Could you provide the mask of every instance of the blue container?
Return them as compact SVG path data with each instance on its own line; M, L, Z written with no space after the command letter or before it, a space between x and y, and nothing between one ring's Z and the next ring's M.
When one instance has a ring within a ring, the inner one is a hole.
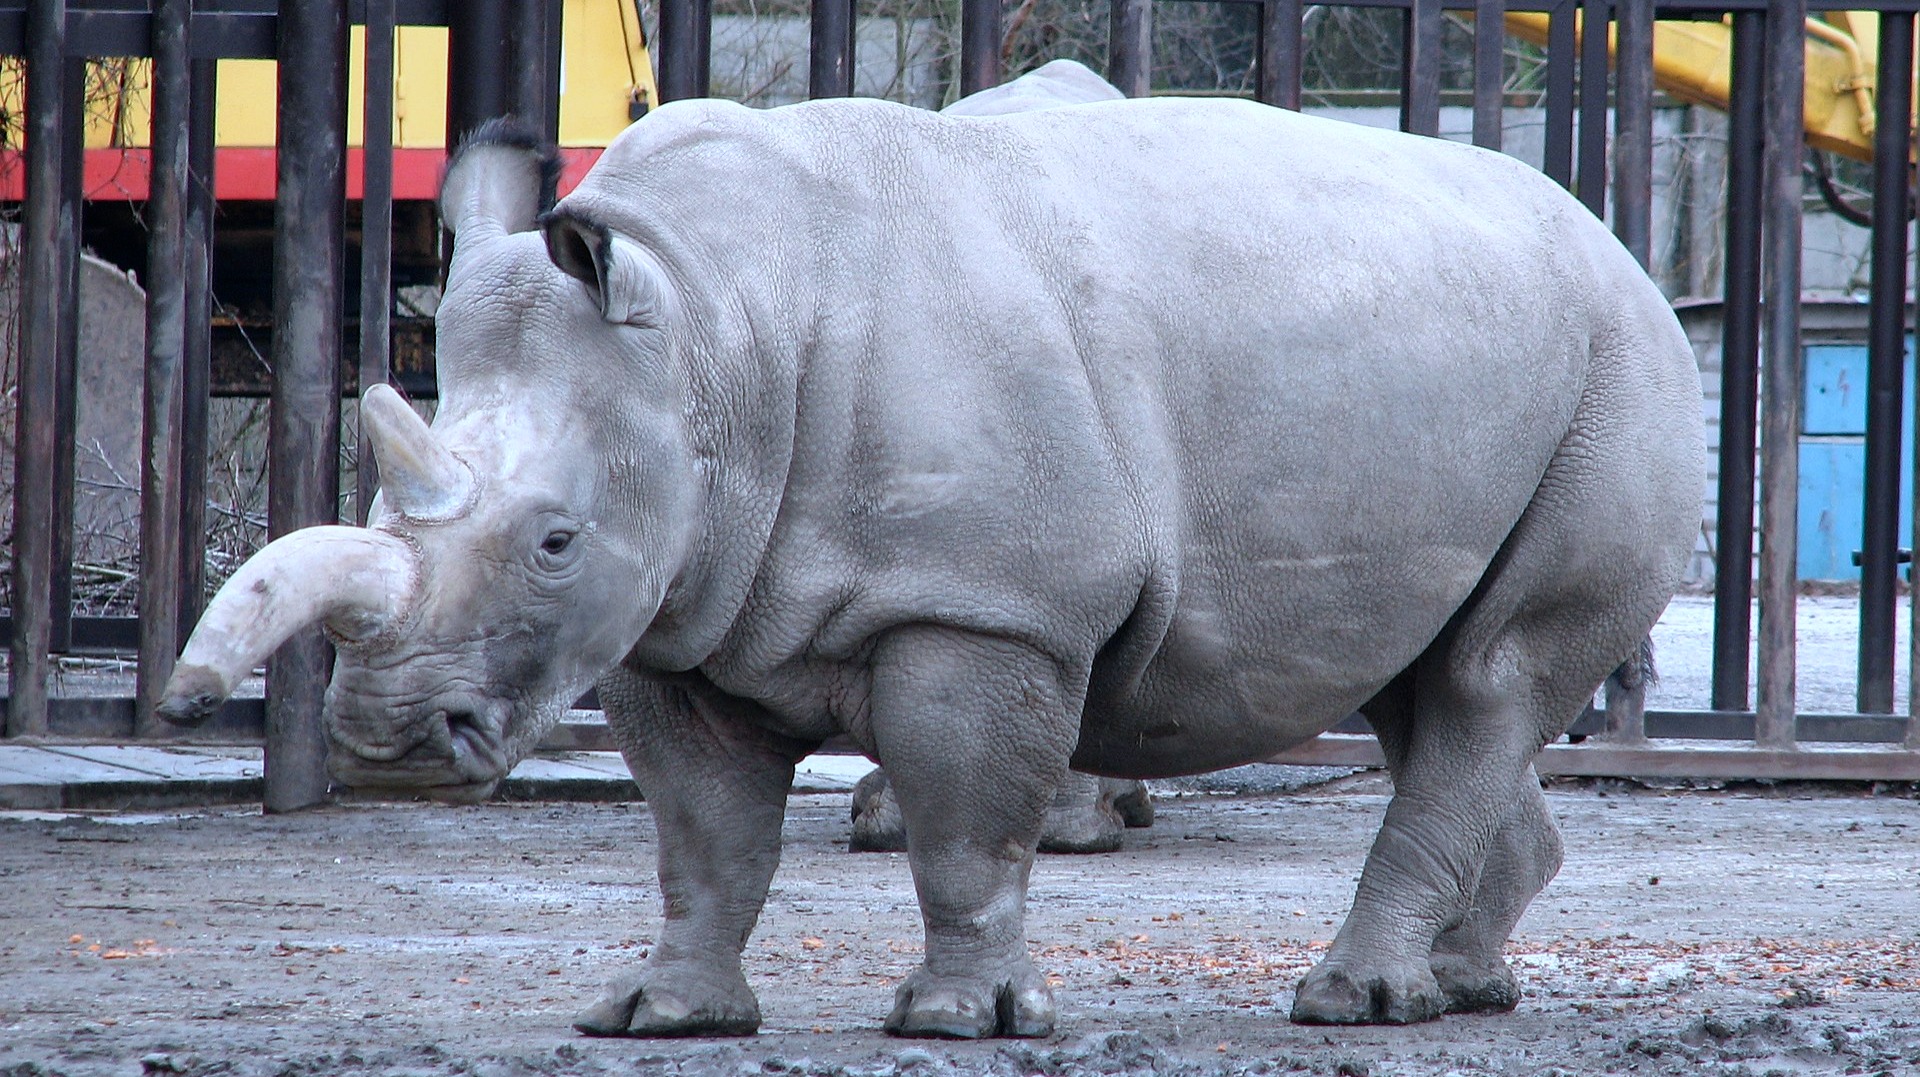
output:
M1806 580L1859 580L1860 570L1851 560L1863 544L1865 441L1868 352L1864 345L1819 345L1805 347L1805 394L1799 456L1798 576ZM1914 343L1907 338L1900 494L1901 536L1912 534L1913 450L1915 389Z

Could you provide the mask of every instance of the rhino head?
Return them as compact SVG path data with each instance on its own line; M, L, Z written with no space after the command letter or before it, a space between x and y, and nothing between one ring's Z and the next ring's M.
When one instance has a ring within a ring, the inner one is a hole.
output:
M167 686L160 713L178 725L203 721L287 636L322 622L338 648L324 713L332 778L350 787L409 791L456 802L484 799L592 681L631 649L658 612L694 537L699 472L685 437L686 387L665 349L666 277L636 245L576 217L540 215L543 190L550 190L556 160L533 139L500 124L478 132L450 165L440 198L456 243L437 323L441 405L431 428L390 386L374 385L363 393L361 415L383 482L366 527L317 526L285 534L245 563L218 592L192 635Z

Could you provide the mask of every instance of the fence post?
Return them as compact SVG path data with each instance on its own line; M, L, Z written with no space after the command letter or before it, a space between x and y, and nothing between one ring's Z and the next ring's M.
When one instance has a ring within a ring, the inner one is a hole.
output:
M1770 0L1767 15L1766 161L1764 187L1765 327L1761 445L1760 656L1756 716L1756 741L1762 748L1791 749L1795 740L1798 444L1801 410L1800 310L1802 194L1806 0Z
M211 267L215 209L215 106L218 60L208 58L191 60L188 148L189 168L184 239L186 255L185 298L185 339L181 385L180 428L180 565L178 638L189 636L204 606L207 499L206 495L211 347Z
M1259 100L1265 103L1298 111L1301 101L1302 63L1302 6L1300 0L1267 0L1262 5L1259 35L1260 55L1257 87ZM1150 26L1141 32L1150 39Z
M1717 503L1712 706L1719 710L1746 711L1749 703L1754 547L1754 497L1761 271L1761 212L1765 146L1766 14L1750 10L1733 13L1725 237L1720 446Z
M1107 70L1107 80L1129 97L1145 97L1150 95L1152 64L1151 42L1152 28L1152 0L1111 0L1110 12L1109 46ZM1266 74L1269 69L1266 18L1270 17L1276 0L1271 0L1263 6L1260 63L1262 100L1269 100L1265 95Z
M1611 3L1607 0L1582 0L1580 15L1577 196L1597 218L1605 218L1607 180L1608 30Z
M1440 0L1412 0L1403 13L1403 53L1400 126L1403 131L1429 136L1437 136L1439 132L1439 91L1440 85L1442 10Z
M1894 702L1894 662L1900 467L1905 359L1907 230L1912 79L1886 73L1913 71L1914 15L1910 12L1885 12L1880 15L1872 228L1872 263L1866 429L1866 456L1857 694L1857 709L1863 713L1892 713Z
M814 0L811 4L809 82L809 98L850 97L854 91L854 63L857 23L854 0Z
M659 11L659 68L658 87L662 102L710 96L711 34L712 12L711 0L661 0Z
M1504 18L1505 0L1475 0L1473 122L1472 143L1483 148L1500 150L1503 142L1504 74Z
M505 0L462 0L448 5L447 149L450 154L467 134L487 119L505 115L513 109L515 79L508 67L513 54L512 20Z
M560 0L523 0L513 7L511 111L549 141L557 141L561 47ZM371 5L367 21L371 34L373 18Z
M1003 47L1001 0L961 0L961 32L960 95L965 96L999 84L1002 78L1001 52Z
M1617 11L1615 66L1616 95L1613 176L1615 234L1645 269L1650 266L1653 147L1652 117L1653 75L1653 0L1620 0Z
M347 23L346 0L281 0L278 17L278 119L273 288L272 390L270 420L269 535L275 539L301 527L337 522L339 480L339 424L345 156ZM320 721L332 652L320 628L303 629L278 650L269 665L265 762L265 808L272 813L320 804L326 799L325 742Z
M73 241L60 249L62 287L55 369L55 435L48 650L56 654L70 651L72 643L73 564L75 547L76 467L81 253L79 239L84 218L83 176L85 145L85 122L63 123L61 139L60 215L75 222ZM82 58L64 59L62 116L85 117L86 60Z
M1574 102L1578 69L1575 26L1578 0L1561 0L1549 16L1546 83L1546 125L1543 150L1543 172L1564 188L1571 189L1573 176L1573 132Z
M150 190L147 205L146 333L142 433L138 667L135 734L147 739L164 735L166 725L156 712L178 653L181 484L179 430L185 326L185 198L188 164L189 81L188 32L191 0L157 0L152 20L152 105L150 129Z
M66 6L64 0L34 0L27 15L27 113L26 130L27 192L20 258L26 272L21 303L16 412L16 469L14 497L13 631L10 643L8 736L44 734L48 729L47 692L55 439L54 420L58 342L57 324L65 283L59 251L77 235L77 222L64 213L60 195L62 110Z
M364 58L363 179L358 383L361 391L389 380L391 361L392 150L395 13L394 0L367 0ZM379 484L378 466L363 421L359 426L357 452L356 521L363 525L368 522L370 505Z

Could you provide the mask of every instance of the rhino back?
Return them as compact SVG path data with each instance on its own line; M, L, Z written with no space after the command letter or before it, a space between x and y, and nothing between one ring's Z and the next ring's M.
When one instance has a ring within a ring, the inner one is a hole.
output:
M711 669L720 683L797 713L831 707L820 665L858 661L863 643L892 624L935 621L1031 641L1092 680L1088 731L1142 743L1177 708L1188 732L1213 733L1214 757L1168 757L1167 768L1200 769L1310 735L1365 700L1420 653L1470 593L1529 501L1580 400L1594 337L1618 311L1661 301L1595 220L1544 178L1505 157L1239 103L1160 99L982 119L952 119L877 102L823 102L760 113L709 102L662 108L619 139L569 202L659 250L682 291L691 361L725 379L792 379L792 452L762 559Z

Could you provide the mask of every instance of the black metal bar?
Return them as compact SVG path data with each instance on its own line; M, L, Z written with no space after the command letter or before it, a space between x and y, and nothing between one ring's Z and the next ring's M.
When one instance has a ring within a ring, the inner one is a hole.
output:
M1891 713L1894 706L1894 673L1900 469L1906 324L1906 288L1914 17L1910 12L1881 14L1876 112L1865 478L1857 706L1862 713Z
M1653 0L1619 0L1616 11L1615 83L1616 87L1615 132L1613 159L1614 231L1620 240L1644 268L1650 267L1653 148Z
M178 654L180 533L179 416L185 341L185 199L188 167L189 71L187 31L190 0L156 0L153 22L150 192L146 207L147 246L145 379L142 420L140 563L138 601L141 623L135 732L142 737L158 737L169 728L155 712Z
M1498 151L1503 143L1504 65L1505 34L1503 20L1506 0L1475 0L1474 9L1475 27L1473 113L1473 144Z
M269 475L269 533L274 539L304 526L336 522L339 481L339 384L343 274L342 231L345 202L347 23L344 0L282 0L279 23L277 174L273 284L274 332L271 355L275 375L270 414ZM319 628L302 630L277 651L269 666L265 764L265 805L268 811L290 811L320 803L326 798L325 745L319 721L331 660L330 649Z
M1300 0L1266 0L1262 5L1259 39L1260 53L1257 92L1258 99L1265 103L1297 111L1300 107L1302 58L1302 5ZM1150 37L1150 26L1142 32Z
M197 622L204 606L211 355L211 271L215 210L215 104L218 61L210 59L191 60L188 147L189 182L186 194L185 253L185 319L180 412L180 540L179 637L184 640Z
M456 147L465 136L484 121L509 114L514 108L515 79L508 69L514 57L512 34L514 24L508 0L464 0L449 7L448 44L449 52L447 122L447 147ZM282 48L287 39L282 26Z
M511 6L511 112L529 124L550 142L558 139L558 84L559 41L551 24L551 17L560 6L558 0L524 0ZM377 0L369 0L367 24L371 31ZM390 8L385 21L392 24Z
M393 160L392 148L394 60L393 0L367 0L363 158L363 189L361 247L361 281L358 370L360 390L389 381L391 366ZM358 434L356 506L356 521L365 525L379 480L377 463L363 423Z
M1111 0L1107 79L1129 97L1144 97L1150 95L1152 66L1151 36L1152 32L1152 0ZM1270 2L1264 7L1261 29L1261 90L1265 91L1265 75L1269 65L1266 50L1267 33L1266 19L1271 17L1272 7Z
M856 16L854 0L813 0L811 7L809 94L811 98L847 97L853 94Z
M960 95L965 96L999 84L1002 78L1001 54L1003 46L1002 14L999 0L961 0L961 36Z
M84 122L64 123L61 134L60 214L77 223L71 241L59 250L63 288L59 314L54 413L55 434L48 648L52 653L66 653L71 648L74 551L75 547L76 463L81 255L79 239L84 210L83 178L85 130ZM64 60L62 116L83 118L85 111L86 61L71 58Z
M1578 197L1596 217L1604 217L1606 205L1607 163L1608 56L1608 28L1611 0L1581 0L1578 126Z
M1760 652L1756 716L1756 744L1768 748L1791 748L1795 737L1798 463L1802 380L1799 307L1801 275L1803 138L1805 77L1804 36L1805 0L1775 0L1767 14L1766 160L1763 203L1764 295L1765 329L1761 441Z
M707 97L710 93L712 0L662 0L659 11L658 44L659 67L658 86L663 103L681 99Z
M1761 215L1765 133L1764 121L1766 18L1761 12L1738 12L1733 17L1733 48L1729 106L1720 425L1718 463L1712 704L1718 710L1746 710L1749 704L1754 548L1754 498L1761 272Z
M1571 190L1573 173L1573 126L1578 67L1576 55L1576 22L1577 0L1563 0L1549 15L1546 84L1546 127L1544 133L1543 172L1563 187Z
M1411 0L1403 15L1403 46L1400 126L1403 131L1436 137L1439 132L1439 102L1442 12L1440 0Z
M20 311L20 342L16 390L16 456L12 597L16 630L10 643L8 736L38 734L46 732L50 585L55 438L54 419L59 314L65 281L58 251L77 236L77 222L65 215L59 198L65 0L35 0L27 24L27 116L26 121L27 195L21 245L25 277Z

